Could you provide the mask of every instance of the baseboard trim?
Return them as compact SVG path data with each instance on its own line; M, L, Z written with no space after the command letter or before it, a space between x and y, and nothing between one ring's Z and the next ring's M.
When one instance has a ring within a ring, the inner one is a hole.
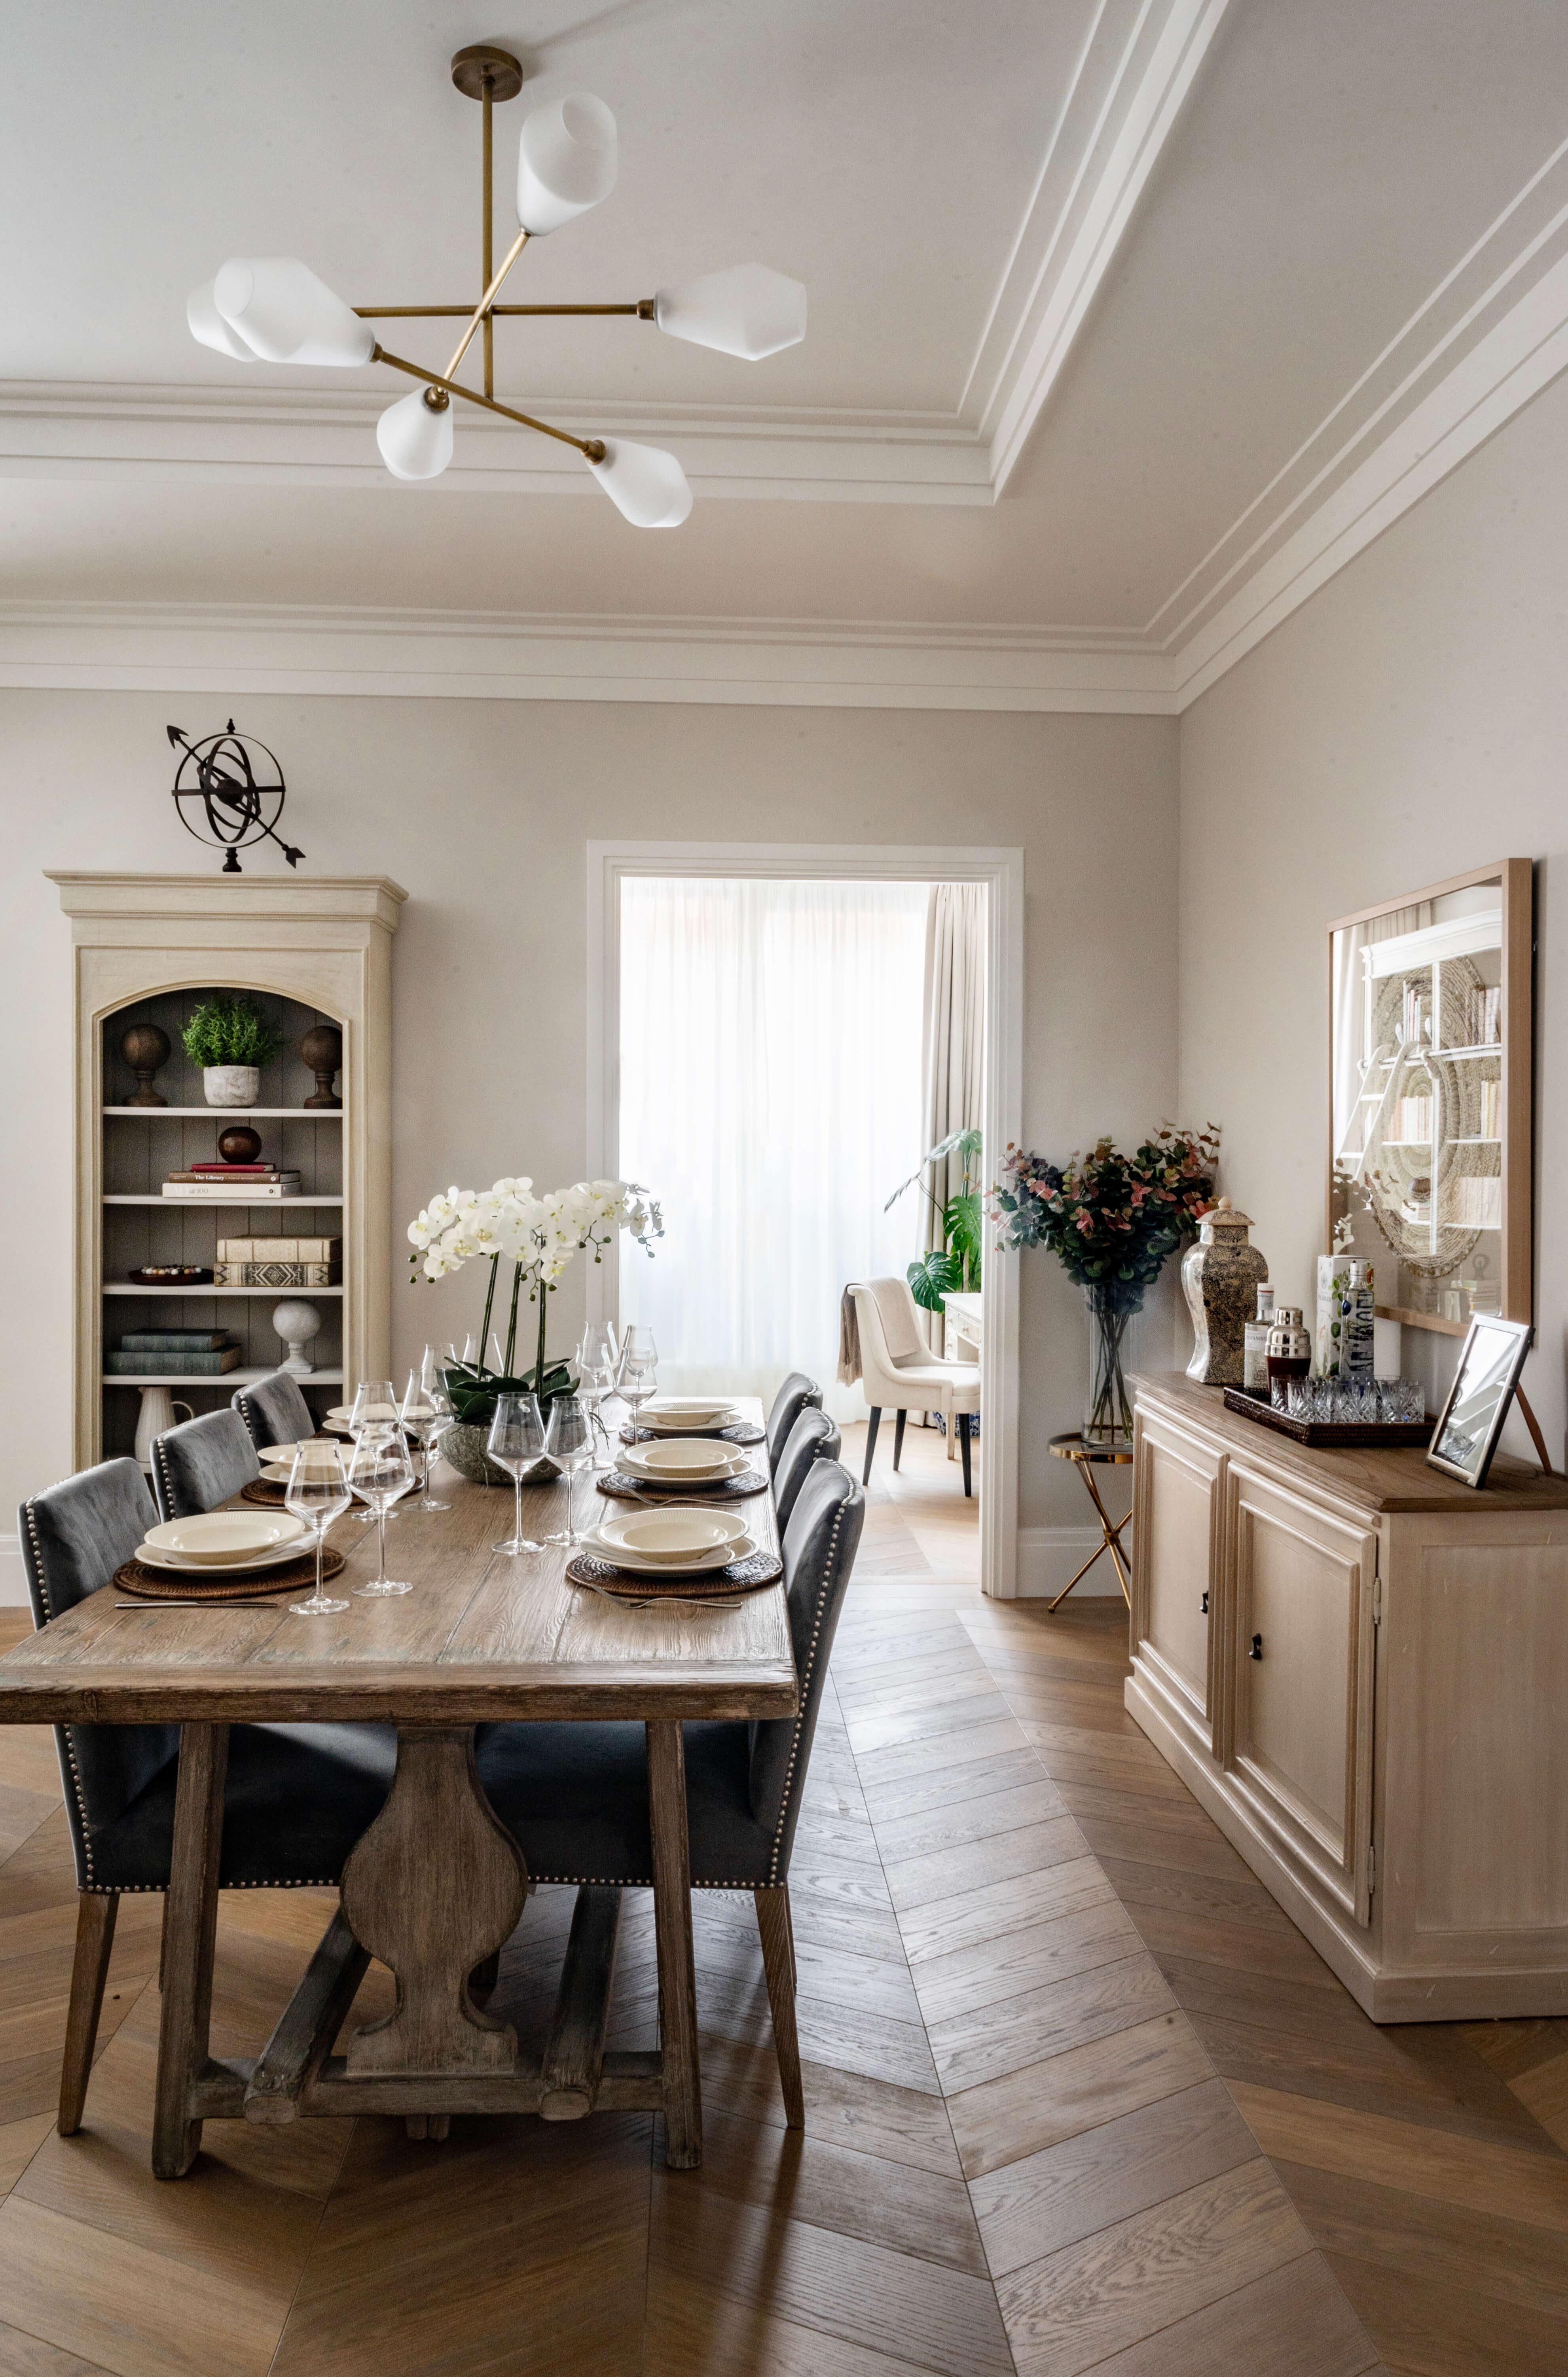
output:
M1021 1528L1018 1533L1017 1597L1052 1597L1060 1591L1101 1540L1098 1529L1092 1527L1036 1526ZM1120 1587L1108 1555L1086 1574L1075 1589L1075 1595L1120 1597Z

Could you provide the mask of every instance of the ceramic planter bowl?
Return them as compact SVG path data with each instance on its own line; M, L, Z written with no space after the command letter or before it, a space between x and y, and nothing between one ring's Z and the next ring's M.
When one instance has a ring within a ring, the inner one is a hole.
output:
M512 1487L512 1476L487 1458L488 1427L457 1423L443 1430L440 1439L439 1455L466 1478L477 1484ZM521 1475L524 1486L557 1483L561 1474L554 1462L542 1458Z
M229 1065L205 1068L203 1071L204 1094L209 1107L252 1108L258 1099L260 1081L259 1069L252 1066Z

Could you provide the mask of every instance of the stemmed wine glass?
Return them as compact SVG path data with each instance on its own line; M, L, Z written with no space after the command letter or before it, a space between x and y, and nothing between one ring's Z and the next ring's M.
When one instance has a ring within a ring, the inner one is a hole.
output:
M593 1429L604 1437L608 1451L608 1437L600 1410L604 1398L615 1390L616 1377L618 1348L613 1328L607 1324L594 1324L586 1329L576 1356L580 1375L579 1398L588 1409ZM597 1466L596 1455L592 1466Z
M366 1427L398 1425L399 1410L392 1381L389 1380L361 1381L350 1412L348 1428L356 1444ZM376 1515L373 1510L367 1509L359 1515L359 1523L369 1524Z
M364 1427L355 1444L349 1473L349 1485L365 1502L378 1523L378 1578L353 1589L361 1597L387 1597L411 1592L411 1584L387 1579L385 1566L385 1523L389 1508L413 1485L413 1465L407 1441L398 1425L378 1424Z
M428 1416L424 1425L425 1469L424 1489L419 1507L425 1511L444 1511L452 1506L434 1494L431 1473L440 1455L441 1441L454 1419L444 1364L432 1346L425 1346L417 1378L417 1394L414 1377L411 1374L409 1395L405 1395L405 1413L411 1398L427 1407ZM405 1433L409 1429L405 1415Z
M635 1442L641 1406L657 1387L657 1348L651 1330L634 1325L627 1331L621 1345L616 1389L631 1412L633 1437Z
M565 1528L548 1535L546 1541L574 1548L585 1539L574 1527L572 1517L573 1479L577 1474L592 1464L593 1453L591 1413L579 1396L558 1395L552 1400L545 1447L546 1455L556 1461L565 1474L567 1485L567 1523Z
M326 1532L335 1519L350 1507L351 1494L337 1445L310 1442L301 1445L294 1454L285 1500L288 1511L314 1531L317 1565L315 1595L290 1607L293 1614L310 1616L340 1613L349 1608L347 1600L326 1596L323 1588L323 1554Z
M545 1448L545 1430L536 1397L533 1392L498 1394L487 1442L488 1456L511 1475L514 1483L514 1531L512 1538L493 1545L493 1551L513 1555L538 1552L542 1547L539 1542L522 1535L521 1502L522 1473L536 1462Z

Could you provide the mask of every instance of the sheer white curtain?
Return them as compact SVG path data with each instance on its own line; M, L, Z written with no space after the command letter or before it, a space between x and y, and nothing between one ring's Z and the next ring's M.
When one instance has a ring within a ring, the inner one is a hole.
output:
M836 1385L840 1291L850 1279L903 1272L920 1249L923 1202L911 1191L886 1215L882 1205L922 1154L922 1016L928 887L923 884L649 878L624 879L621 893L620 1170L661 1196L667 1230L652 1260L622 1242L621 1315L652 1327L659 1348L661 1388L772 1394L786 1371L800 1367L822 1383L826 1408L841 1419L865 1416L861 1391Z

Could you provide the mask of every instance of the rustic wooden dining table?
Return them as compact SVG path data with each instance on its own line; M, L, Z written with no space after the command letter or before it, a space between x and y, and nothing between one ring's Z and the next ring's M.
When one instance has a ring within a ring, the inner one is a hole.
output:
M405 1505L389 1528L389 1569L413 1590L389 1599L354 1597L341 1616L297 1618L283 1595L261 1607L119 1607L126 1594L108 1585L0 1657L0 1723L179 1724L181 1732L171 1877L166 1896L153 2169L170 2179L189 2169L207 2118L268 2122L373 2112L406 2116L416 2134L443 2135L451 2114L535 2111L560 2120L611 2108L663 2110L669 2165L688 2169L701 2161L701 2129L682 1720L786 1717L797 1713L797 1684L782 1582L724 1607L631 1607L569 1582L565 1547L513 1557L491 1549L511 1529L512 1498L442 1473L443 1512ZM553 2025L542 2056L475 2002L470 1977L497 1955L521 1919L529 1884L522 1854L485 1801L475 1770L474 1727L488 1721L631 1720L646 1725L662 2045L652 2053L604 2050L619 1891L580 1889ZM350 1855L335 1916L267 2046L255 2060L212 2057L209 2026L228 1730L233 1723L386 1722L398 1727L396 1775L386 1806ZM396 1977L396 2011L331 2051L372 1955ZM329 1539L349 1563L332 1587L337 1595L374 1575L376 1529L340 1518ZM565 1523L565 1483L524 1490L524 1533L540 1535ZM586 1473L571 1487L579 1527L629 1506L606 1499ZM759 1545L779 1548L772 1488L740 1503ZM766 1476L766 1447L750 1457Z

